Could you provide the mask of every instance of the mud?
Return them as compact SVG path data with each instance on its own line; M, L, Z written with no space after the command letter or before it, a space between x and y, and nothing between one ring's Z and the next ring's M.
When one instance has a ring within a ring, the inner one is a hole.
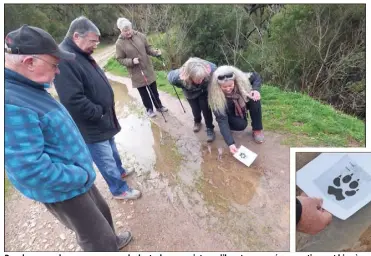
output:
M153 167L161 177L166 177L168 186L167 195L170 201L179 198L191 214L196 214L203 226L207 228L213 227L233 238L235 246L243 250L289 250L289 233L288 229L289 215L289 193L288 189L289 179L288 157L289 151L285 146L280 145L281 136L267 133L270 142L258 146L252 141L251 131L233 133L239 143L247 146L260 155L250 169L236 160L229 152L218 130L216 129L218 139L210 144L206 143L206 134L204 129L196 134L192 132L192 121L191 112L187 103L183 101L186 111L184 115L178 100L160 92L162 100L171 111L166 114L167 123L159 113L156 118L151 120L147 119L141 107L141 102L137 91L128 87L128 94L132 101L129 105L136 113L136 117L132 114L126 115L124 111L118 115L126 116L126 121L120 120L123 127L122 135L115 137L120 149L126 152L131 152L144 165L148 168ZM115 80L112 84L118 99L127 99L125 87L120 82L130 82L126 79L109 75L109 78ZM122 136L130 139L126 143ZM119 101L116 106L121 106ZM144 149L144 143L148 148Z
M362 234L358 240L353 246L352 248L344 249L344 251L353 252L371 252L371 224Z

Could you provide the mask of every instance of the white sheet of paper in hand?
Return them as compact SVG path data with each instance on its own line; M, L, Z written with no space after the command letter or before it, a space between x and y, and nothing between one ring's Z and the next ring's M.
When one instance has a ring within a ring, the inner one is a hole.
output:
M345 220L354 214L371 201L371 153L322 153L320 155L297 172L297 184L309 197L318 197L323 199L323 208L339 218Z
M258 155L245 147L241 145L238 150L233 156L247 166L250 167L251 164L253 163L257 156Z

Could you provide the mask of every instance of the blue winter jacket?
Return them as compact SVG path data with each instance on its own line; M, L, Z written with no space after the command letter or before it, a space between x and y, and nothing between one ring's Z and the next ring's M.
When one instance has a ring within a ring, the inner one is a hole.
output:
M11 70L5 68L5 171L11 183L23 194L27 197L45 203L60 202L75 197L88 191L93 184L96 176L89 151L79 131L67 110L48 93L41 84L34 82Z

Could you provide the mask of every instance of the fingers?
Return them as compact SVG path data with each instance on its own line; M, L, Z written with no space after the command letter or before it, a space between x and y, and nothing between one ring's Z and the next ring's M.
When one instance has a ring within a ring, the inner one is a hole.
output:
M313 202L316 203L317 207L318 207L322 208L323 200L324 199L318 198L312 198Z
M239 151L238 150L235 146L234 146L230 148L230 152L233 154L234 154Z
M252 91L251 91L250 95L253 100L256 101L260 100L261 98L261 96L259 92L254 90Z

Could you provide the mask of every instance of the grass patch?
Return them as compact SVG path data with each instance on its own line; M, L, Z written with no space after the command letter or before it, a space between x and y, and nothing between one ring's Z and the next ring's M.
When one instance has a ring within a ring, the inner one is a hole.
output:
M292 92L285 92L274 86L264 85L262 88L262 109L264 126L266 130L286 132L292 135L287 140L287 144L298 146L327 146L336 147L361 146L365 146L365 123L355 117L348 115L336 110L332 107L321 103L304 94Z
M172 95L172 96L176 96L176 94L174 90L174 87L168 83L167 76L167 72L165 71L156 71L156 82L159 90L166 92ZM127 68L122 65L114 58L113 57L108 60L108 61L106 65L104 66L104 70L118 76L128 76L129 74ZM184 99L184 95L183 94L182 89L175 87L176 90L180 98Z
M104 67L104 71L109 72L115 75L120 76L128 76L129 74L127 68L122 65L114 58L110 58Z
M284 143L291 146L315 146L334 147L365 146L365 123L355 117L348 115L336 110L332 107L321 103L304 94L292 92L286 92L276 87L269 85L262 85L262 98L263 121L264 129L280 133L290 134L284 142ZM174 96L176 96L172 85L167 82L167 71L156 71L158 89ZM105 70L113 74L121 76L127 76L129 72L112 57L105 66ZM180 97L185 99L181 89L176 88Z

